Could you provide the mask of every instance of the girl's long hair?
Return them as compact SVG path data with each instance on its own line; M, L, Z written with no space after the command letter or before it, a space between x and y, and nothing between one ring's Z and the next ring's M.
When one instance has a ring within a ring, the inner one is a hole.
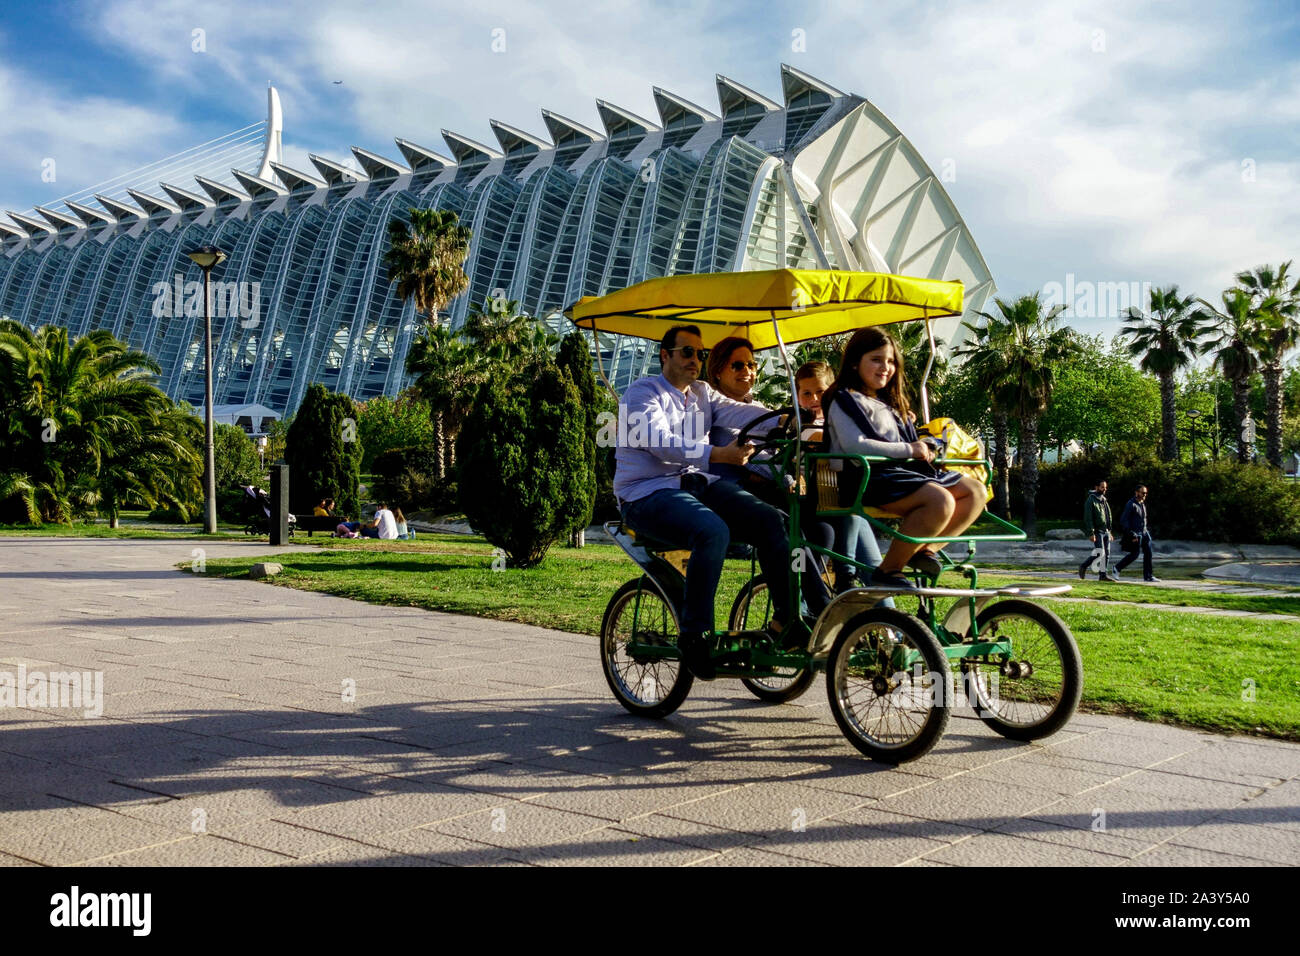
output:
M869 327L856 331L846 344L839 372L833 384L823 396L823 407L828 415L837 394L843 389L850 389L865 393L865 388L858 371L862 357L888 344L892 349L896 364L896 372L885 387L876 394L876 398L894 408L905 422L910 412L910 406L906 397L903 359L897 341L880 327Z
M400 508L395 506L393 509L394 519L397 524L405 523L406 519Z
M748 338L732 336L723 339L710 350L707 366L707 378L708 384L718 390L718 383L721 373L730 360L732 354L741 347L748 348L753 354L754 350L752 343Z

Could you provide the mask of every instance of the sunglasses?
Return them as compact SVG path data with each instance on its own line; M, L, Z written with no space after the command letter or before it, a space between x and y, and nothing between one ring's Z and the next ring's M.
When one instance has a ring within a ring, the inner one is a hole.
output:
M711 349L705 348L697 348L688 345L665 350L670 352L679 351L682 353L682 357L688 360L694 358L698 354L699 359L704 362L707 358Z
M756 370L757 366L757 361L752 361L746 362L737 360L730 363L730 369L734 372L738 373L745 369L752 371Z

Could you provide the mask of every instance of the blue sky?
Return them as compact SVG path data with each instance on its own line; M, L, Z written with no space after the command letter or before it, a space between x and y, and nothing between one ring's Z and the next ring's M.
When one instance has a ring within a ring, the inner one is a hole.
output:
M599 127L593 102L599 97L653 118L652 84L716 109L713 75L720 72L780 100L778 63L787 62L870 100L892 119L935 169L951 158L957 178L946 186L966 220L1005 297L1072 282L1168 284L1214 299L1238 269L1300 256L1300 3L1045 0L1040 3L829 0L823 3L658 2L654 0L529 4L492 0L469 5L417 0L295 0L201 4L180 0L105 0L94 2L0 0L0 209L28 209L262 119L268 80L282 92L288 164L309 170L309 151L345 160L352 144L397 157L394 135L443 151L441 127L493 144L488 117L543 135L541 106ZM1085 332L1114 332L1116 315L1076 319ZM41 181L42 159L57 160L57 182ZM194 52L194 30L204 30L205 50Z

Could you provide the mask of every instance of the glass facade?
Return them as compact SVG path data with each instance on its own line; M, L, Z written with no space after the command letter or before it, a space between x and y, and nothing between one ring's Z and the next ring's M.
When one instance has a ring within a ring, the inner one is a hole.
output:
M217 245L229 256L211 275L226 290L212 317L215 403L260 403L282 414L293 411L313 381L362 399L397 392L410 382L403 365L416 327L413 305L397 299L383 263L390 219L408 219L412 207L451 209L472 231L468 291L447 308L454 328L463 323L471 305L501 294L560 331L566 326L557 313L583 295L600 295L644 279L672 274L780 267L880 267L866 250L867 230L840 232L835 224L860 212L833 213L824 196L802 197L791 176L803 153L815 154L838 122L870 104L783 67L784 108L719 77L719 116L656 89L660 125L599 102L603 134L543 110L552 146L493 122L500 152L448 132L443 134L455 161L401 139L396 143L412 167L357 149L365 174L313 156L320 178L277 167L281 184L239 175L248 196L204 180L200 184L214 201L144 203L138 214L115 202L106 217L72 209L84 226L43 227L29 216L0 231L0 312L31 326L63 324L76 336L101 327L154 356L163 368L160 384L171 396L199 405L203 396L201 271L183 253L196 246ZM639 341L603 337L593 345L617 389L657 366L657 350ZM846 139L840 123L840 143L827 160L850 170L833 183L860 175L852 164L880 154L876 143ZM887 247L916 249L911 239Z

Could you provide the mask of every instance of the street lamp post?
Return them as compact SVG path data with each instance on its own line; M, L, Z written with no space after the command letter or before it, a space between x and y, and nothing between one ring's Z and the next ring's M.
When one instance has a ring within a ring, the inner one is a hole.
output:
M260 467L263 472L265 468L264 457L266 449L268 445L268 436L262 435L256 439L256 446L258 450Z
M1196 430L1197 423L1202 414L1199 410L1192 409L1186 413L1191 425L1191 438L1192 464L1195 465L1197 461L1196 456L1196 448L1195 444Z
M185 253L202 269L204 278L205 386L205 488L204 533L215 534L217 530L215 479L212 368L210 273L213 267L225 260L227 254L213 246L205 246Z

